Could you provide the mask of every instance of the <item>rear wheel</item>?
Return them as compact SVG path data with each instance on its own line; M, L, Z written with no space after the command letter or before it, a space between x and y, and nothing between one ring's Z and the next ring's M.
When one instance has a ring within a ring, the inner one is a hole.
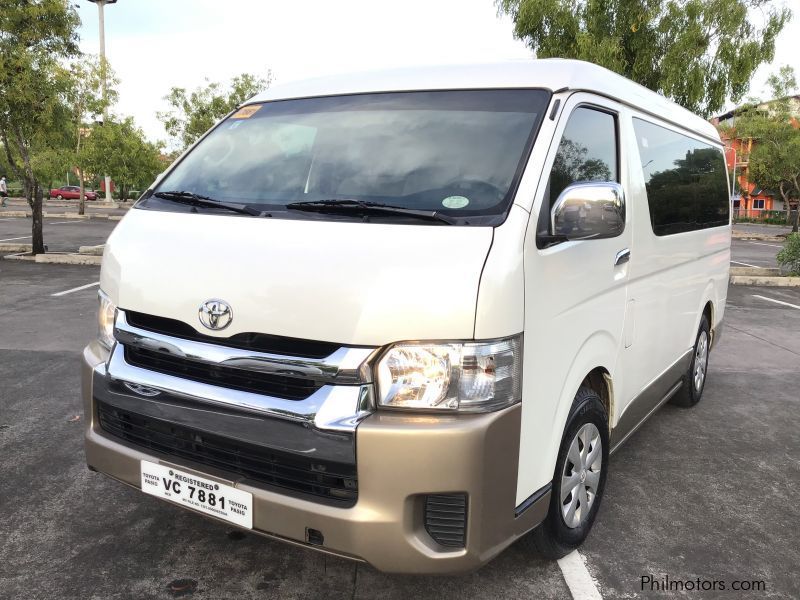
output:
M701 320L692 355L692 360L688 370L684 376L682 388L671 398L670 402L675 405L686 408L691 407L698 403L702 396L706 379L711 338L710 333L710 327L705 314Z
M60 194L59 194L55 197L59 200L63 200L63 196Z
M561 558L579 546L587 537L596 517L605 486L609 446L607 414L598 394L589 388L580 388L574 400L560 447L555 470L548 515L543 523L526 538L542 556L552 559Z

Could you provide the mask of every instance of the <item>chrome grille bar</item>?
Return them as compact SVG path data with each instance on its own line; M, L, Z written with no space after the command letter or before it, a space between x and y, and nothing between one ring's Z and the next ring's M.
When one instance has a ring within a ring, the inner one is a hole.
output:
M252 351L173 337L129 325L124 310L118 310L115 322L115 338L122 344L207 364L260 372L269 374L308 379L320 382L338 384L353 384L370 383L373 379L368 365L368 359L376 352L377 348L361 348L343 346L325 358L296 357Z
M123 347L117 343L107 365L98 365L98 376L107 374L110 379L124 385L124 393L157 402L160 395L187 400L198 405L226 407L282 419L305 422L317 429L348 432L353 432L360 421L370 414L370 410L373 406L372 385L325 385L304 400L291 400L224 388L197 382L140 368L129 364L125 361Z

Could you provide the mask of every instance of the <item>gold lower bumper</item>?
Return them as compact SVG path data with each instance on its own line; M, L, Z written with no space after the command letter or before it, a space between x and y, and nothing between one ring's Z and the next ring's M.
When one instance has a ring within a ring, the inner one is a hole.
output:
M359 492L357 503L351 508L334 507L279 494L230 478L230 474L187 461L141 449L109 436L98 427L92 391L93 368L105 359L102 347L92 343L83 354L83 393L87 426L84 446L89 467L137 488L140 484L140 461L144 459L191 471L253 493L253 531L318 550L365 561L383 571L410 573L445 573L467 571L483 565L519 537L540 523L546 517L550 493L545 493L517 517L515 507L521 409L519 405L498 412L478 415L436 416L377 413L364 420L358 427L356 440ZM468 494L466 548L454 549L438 545L424 528L424 495L457 492ZM323 533L324 545L306 543L309 528Z

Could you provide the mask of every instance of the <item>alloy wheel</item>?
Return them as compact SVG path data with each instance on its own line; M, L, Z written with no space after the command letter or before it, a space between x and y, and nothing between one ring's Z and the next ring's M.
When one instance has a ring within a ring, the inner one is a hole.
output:
M706 375L708 359L708 333L704 330L700 332L695 352L694 370L693 379L695 393L702 391Z
M571 442L565 462L561 480L560 495L562 514L565 524L570 528L577 528L587 520L592 506L596 498L600 482L602 465L602 442L599 430L593 423L586 423L580 428Z

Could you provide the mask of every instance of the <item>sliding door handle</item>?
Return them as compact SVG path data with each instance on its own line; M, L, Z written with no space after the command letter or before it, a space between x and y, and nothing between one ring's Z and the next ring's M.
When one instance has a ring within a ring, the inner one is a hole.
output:
M614 266L618 266L622 264L627 263L630 259L631 254L630 249L626 248L618 252L615 257Z

